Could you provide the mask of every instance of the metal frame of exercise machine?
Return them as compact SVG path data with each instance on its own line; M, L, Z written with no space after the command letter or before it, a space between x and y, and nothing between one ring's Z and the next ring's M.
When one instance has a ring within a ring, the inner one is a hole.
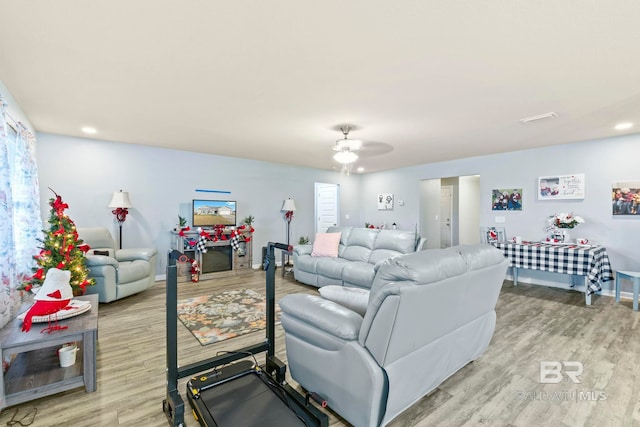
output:
M274 355L275 347L275 249L290 250L289 245L269 242L267 246L266 269L266 337L265 341L180 367L178 366L177 319L177 261L185 255L176 250L168 252L166 286L166 347L167 369L167 393L163 403L163 409L171 426L184 427L185 404L177 389L179 379L191 377L187 386L187 394L195 418L202 426L217 427L213 408L206 408L207 399L201 398L208 390L237 381L235 388L243 388L239 393L246 395L246 391L267 387L279 399L271 399L276 403L269 403L274 409L274 414L283 414L282 405L295 413L301 425L324 427L328 427L328 416L309 401L313 400L325 407L327 403L314 393L309 393L304 397L285 381L286 365ZM267 353L265 366L259 366L247 360L240 360L263 352ZM261 381L251 384L244 384L247 380L255 382L257 377ZM219 395L224 388L220 387L215 392ZM264 419L270 418L265 413ZM203 374L207 369L212 371Z

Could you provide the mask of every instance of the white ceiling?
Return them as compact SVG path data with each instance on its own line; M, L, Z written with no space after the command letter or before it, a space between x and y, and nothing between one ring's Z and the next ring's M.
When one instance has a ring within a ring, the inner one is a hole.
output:
M273 1L63 0L0 1L0 78L38 131L83 137L82 126L93 126L99 130L93 138L277 162L324 169L336 168L331 149L341 134L336 126L347 123L357 127L349 136L366 142L357 165L369 172L450 159L640 132L640 2L636 0L521 0L325 1L277 0ZM524 125L518 119L552 111L559 113L559 118ZM636 122L634 127L621 133L612 128L619 121Z

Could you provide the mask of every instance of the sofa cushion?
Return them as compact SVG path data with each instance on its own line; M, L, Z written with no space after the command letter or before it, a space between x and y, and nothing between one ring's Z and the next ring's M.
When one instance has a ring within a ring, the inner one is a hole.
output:
M358 313L363 317L367 308L369 296L369 291L364 289L332 285L319 288L319 292L323 298L333 301Z
M386 230L380 230L380 231L375 241L375 246L368 261L369 263L374 264L384 259L386 259L400 255L410 253L415 251L416 241L416 233L412 231Z
M128 261L119 263L119 267L117 272L118 276L118 284L124 284L139 280L149 276L151 272L151 266L150 262L142 260L137 260L135 261Z
M317 233L314 241L311 256L318 257L331 257L336 258L338 255L338 247L341 237L341 233Z
M338 279L339 283L342 283L342 273L343 269L349 262L342 258L321 257L317 258L316 272L321 275L330 278L334 279Z
M339 226L331 226L325 231L328 233L333 233L340 232L341 236L338 253L338 257L342 257L345 249L348 243L348 241L352 228L353 227Z
M374 279L375 274L374 265L366 262L358 261L353 261L344 266L342 273L342 280L345 285L356 286L369 289Z
M294 261L295 270L297 270L315 274L317 273L317 263L320 258L309 256L311 255L301 255L296 257Z
M345 249L343 254L340 256L350 261L357 261L368 262L371 253L375 246L375 241L380 230L376 229L366 229L353 229L349 237L348 244Z

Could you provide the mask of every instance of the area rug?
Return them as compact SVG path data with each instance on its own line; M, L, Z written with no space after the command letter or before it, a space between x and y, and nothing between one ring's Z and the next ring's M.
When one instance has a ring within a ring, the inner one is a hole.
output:
M243 289L185 299L178 301L178 317L185 326L203 346L264 329L266 324L265 296L255 291L247 289ZM276 322L278 322L280 310L276 303Z

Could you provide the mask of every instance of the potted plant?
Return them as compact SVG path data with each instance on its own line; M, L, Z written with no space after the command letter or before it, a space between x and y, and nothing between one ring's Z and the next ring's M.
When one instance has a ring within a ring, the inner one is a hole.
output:
M301 236L299 239L298 244L301 245L307 245L311 242L310 241L308 236Z
M178 216L178 222L175 228L175 232L179 232L187 227L187 222L186 218L179 215Z
M255 221L255 217L252 215L250 215L244 218L243 217L242 224L243 224L249 227L251 227L254 221Z

